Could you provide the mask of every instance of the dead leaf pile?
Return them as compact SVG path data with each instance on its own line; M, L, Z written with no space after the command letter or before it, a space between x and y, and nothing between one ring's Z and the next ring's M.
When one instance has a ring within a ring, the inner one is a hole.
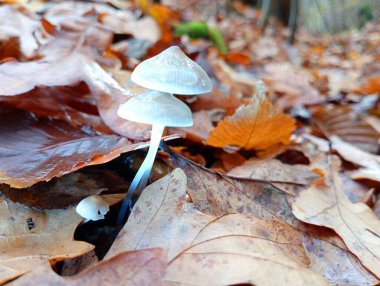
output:
M380 281L380 140L379 55L380 35L378 19L368 23L360 32L353 30L334 36L311 34L299 27L294 45L285 44L289 30L272 19L265 30L259 24L262 13L244 1L166 0L155 3L146 0L130 1L34 1L4 1L0 7L0 242L0 284L22 285L265 285L377 285ZM178 96L193 112L194 125L186 128L168 128L154 165L148 187L137 197L124 225L115 224L120 202L146 154L141 148L148 146L151 126L128 121L117 116L118 106L146 89L131 82L131 73L138 63L175 44L206 71L213 83L213 91L199 96ZM104 220L84 222L74 208L84 197L100 194L111 206ZM188 35L177 36L174 32L177 26L190 21L202 21L213 29L214 38L192 38ZM222 44L229 52L220 55L218 48Z

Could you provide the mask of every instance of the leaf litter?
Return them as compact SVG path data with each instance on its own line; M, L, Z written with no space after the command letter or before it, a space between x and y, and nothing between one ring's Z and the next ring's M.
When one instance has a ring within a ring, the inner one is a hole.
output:
M257 25L260 14L250 6L234 0L228 14L218 15L216 24L228 53L223 55L218 53L218 42L174 35L175 27L186 20L204 20L214 13L210 4L199 10L197 5L182 7L183 1L161 4L138 1L139 5L127 1L46 3L42 1L22 2L7 1L0 8L0 85L0 179L2 227L2 250L0 280L17 285L90 285L94 283L150 285L220 285L237 284L276 285L286 283L293 285L373 285L379 282L379 160L379 65L375 50L380 38L376 23L368 23L361 33L348 32L335 41L327 36L315 37L300 28L294 46L283 45L288 31L274 20L265 32ZM115 224L120 201L141 161L142 151L133 151L147 146L150 126L120 119L117 115L119 105L144 90L130 80L131 71L141 61L172 45L178 45L205 69L212 79L214 87L211 92L200 96L180 97L193 110L194 126L189 128L170 128L154 166L149 185L139 197L133 198L136 202L124 226ZM90 195L105 193L112 207L104 221L84 223L74 209L80 200ZM87 257L91 260L72 270L61 270ZM340 156L341 164L327 161L333 156ZM259 79L265 83L267 91L263 91Z

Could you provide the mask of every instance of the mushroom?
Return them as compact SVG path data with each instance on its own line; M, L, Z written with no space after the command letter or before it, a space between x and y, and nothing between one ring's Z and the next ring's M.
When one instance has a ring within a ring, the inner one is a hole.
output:
M175 94L190 95L200 94L210 92L212 88L212 84L210 79L205 71L200 66L185 55L180 48L176 46L172 46L157 55L142 62L135 68L131 76L131 80L137 84L149 89Z
M148 90L145 92L135 96L119 107L118 111L118 115L123 118L128 120L152 125L152 130L149 149L147 155L131 183L124 200L119 214L118 221L120 224L125 216L127 207L131 199L134 192L140 193L147 183L161 139L165 126L176 127L187 127L193 124L191 109L181 101L173 96L172 94L153 90Z
M81 216L86 219L85 222L89 221L90 220L96 221L102 219L104 219L104 215L109 211L109 206L108 204L101 196L97 195L93 195L88 197L87 197L80 201L76 208L76 212Z
M117 222L122 223L134 192L140 193L146 185L151 171L161 138L165 126L176 127L187 127L193 124L191 111L187 105L173 96L173 94L191 95L205 93L211 91L212 87L211 81L206 73L200 66L185 55L180 48L176 46L172 46L159 54L142 62L136 67L131 76L132 81L148 89L148 91L133 97L119 107L118 115L125 119L141 123L152 124L152 129L150 145L148 153L144 161L135 176L128 190L125 198L120 209Z

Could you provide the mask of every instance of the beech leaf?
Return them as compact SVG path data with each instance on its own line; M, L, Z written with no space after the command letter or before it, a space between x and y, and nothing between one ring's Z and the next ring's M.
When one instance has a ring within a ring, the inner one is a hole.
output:
M272 105L270 101L265 96L264 86L257 87L257 91L252 97L248 105L239 107L233 115L219 122L216 128L212 131L206 144L211 146L224 148L228 146L235 146L247 150L257 149L255 150L266 149L277 144L289 144L291 134L295 128L295 121L290 117L284 114Z
M45 119L38 119L27 113L11 110L9 111L4 111L0 113L0 136L1 140L0 151L2 155L0 158L0 183L4 183L16 188L24 188L32 185L40 181L48 181L53 178L72 172L86 166L104 163L109 161L117 157L122 153L134 149L141 144L133 145L125 138L115 135L101 135L89 134L74 128L62 121L53 121Z

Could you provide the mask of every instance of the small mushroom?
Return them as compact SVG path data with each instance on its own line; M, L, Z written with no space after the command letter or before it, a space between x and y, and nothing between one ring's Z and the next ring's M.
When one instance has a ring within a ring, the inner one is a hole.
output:
M175 94L188 95L202 94L211 91L212 87L211 81L207 74L200 66L185 55L180 48L176 46L172 46L157 55L142 62L136 67L131 76L131 80L137 84L149 89Z
M94 195L87 197L80 201L76 208L76 212L81 216L86 219L86 222L90 220L96 221L102 219L104 219L104 215L109 211L109 206L108 204L101 196L97 195Z
M165 126L176 127L187 127L193 124L191 109L181 101L173 96L172 94L153 90L149 90L141 94L135 96L119 107L118 111L118 115L123 118L128 120L152 125L152 130L149 150L143 162L135 176L128 190L120 211L117 223L121 223L125 216L127 208L134 192L140 193L146 185L149 177Z

